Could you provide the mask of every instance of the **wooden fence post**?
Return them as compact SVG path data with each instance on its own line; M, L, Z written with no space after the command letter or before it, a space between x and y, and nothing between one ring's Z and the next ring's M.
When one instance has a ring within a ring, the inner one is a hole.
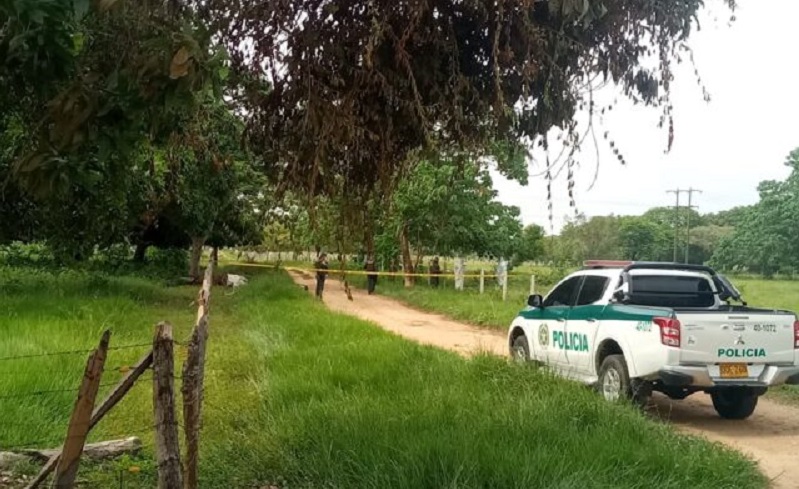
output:
M197 489L199 485L199 438L201 423L201 412L203 396L205 350L208 333L208 314L214 262L207 268L205 278L199 296L198 316L189 342L187 357L182 370L182 389L184 421L184 436L186 444L186 462L183 479L184 489Z
M120 401L133 386L138 378L149 368L152 363L152 351L148 351L143 358L139 360L106 397L93 411L89 425L89 431ZM63 449L50 458L33 481L28 484L27 489L34 489L38 487L55 468L61 458Z
M82 382L70 421L60 460L57 464L53 487L58 488L72 488L76 478L80 459L90 427L91 417L102 376L110 339L110 331L105 331L98 347L88 358Z
M508 275L506 270L503 274L502 281L502 300L505 301L507 300L508 284Z
M172 325L166 321L158 324L153 344L153 397L155 424L155 445L156 451L159 489L182 489L182 472L180 460L180 452L174 393L174 351L172 331Z
M464 280L465 266L464 261L462 257L456 257L455 262L455 268L454 272L455 278L455 290L463 290L464 286Z
M530 284L530 295L534 295L535 293L535 274L531 275Z
M485 277L485 273L484 269L480 269L480 277L479 288L480 294L484 294Z

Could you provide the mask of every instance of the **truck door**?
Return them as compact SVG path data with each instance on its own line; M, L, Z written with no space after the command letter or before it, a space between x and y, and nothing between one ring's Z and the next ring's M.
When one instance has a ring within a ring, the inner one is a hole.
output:
M564 353L569 372L579 377L593 374L592 361L598 327L605 304L599 304L610 281L608 277L596 275L586 275L578 293L574 306L570 312L566 329L565 346Z
M566 362L565 352L563 344L569 314L576 298L583 276L573 276L561 282L552 289L543 302L543 307L535 311L535 315L530 317L529 328L532 334L533 355L536 359L559 368L564 366Z

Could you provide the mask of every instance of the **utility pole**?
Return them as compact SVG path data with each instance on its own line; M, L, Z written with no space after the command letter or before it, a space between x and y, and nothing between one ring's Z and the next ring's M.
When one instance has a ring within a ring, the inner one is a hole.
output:
M680 202L680 194L687 191L679 189L669 190L668 189L667 193L674 193L676 198L674 210L675 210L674 219L674 232L673 255L673 262L677 263L677 255L679 235L679 227L678 223Z
M697 189L690 188L686 191L688 194L688 202L687 209L688 211L686 219L686 230L685 253L685 258L684 262L687 264L689 259L690 237L690 213L692 209L697 206L692 206L692 196L694 192L698 193L702 193L702 191Z

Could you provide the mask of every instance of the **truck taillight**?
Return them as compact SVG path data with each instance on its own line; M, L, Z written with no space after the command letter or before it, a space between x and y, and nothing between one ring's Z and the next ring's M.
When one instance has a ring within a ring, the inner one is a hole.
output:
M794 347L795 349L799 349L799 319L796 319L793 325L794 335Z
M657 317L652 320L659 326L661 335L661 343L666 346L679 347L681 342L681 325L679 319L673 318ZM795 325L795 341L797 341L796 331L797 330Z

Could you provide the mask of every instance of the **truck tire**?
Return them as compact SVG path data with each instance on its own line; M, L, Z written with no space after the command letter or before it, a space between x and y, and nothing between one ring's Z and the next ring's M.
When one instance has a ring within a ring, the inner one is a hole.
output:
M529 343L525 335L521 334L514 339L511 348L511 357L516 361L520 363L524 363L530 360Z
M740 420L745 419L752 415L758 403L758 394L751 389L746 387L731 387L717 390L711 393L711 397L713 405L720 417L727 419Z
M631 401L637 406L642 407L646 405L651 394L651 386L646 382L635 379L630 379L627 365L623 355L616 354L608 356L602 361L599 372L597 385L597 389L604 399L611 402L626 401Z

